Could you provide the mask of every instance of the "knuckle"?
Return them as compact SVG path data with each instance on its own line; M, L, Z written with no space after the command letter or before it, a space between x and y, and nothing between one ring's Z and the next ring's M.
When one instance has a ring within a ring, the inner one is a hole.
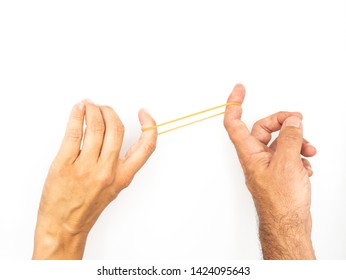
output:
M281 140L283 142L289 143L292 142L296 142L301 141L301 136L295 133L284 133L286 134L282 135Z
M133 175L129 174L125 174L121 176L122 177L118 179L117 185L119 186L120 190L124 189L129 186L132 181L134 177Z
M124 125L120 122L116 127L116 133L119 135L124 135L125 131L125 129Z
M98 181L102 187L106 187L110 185L114 182L114 176L115 178L113 171L109 168L104 168L100 173L99 171L98 177Z
M114 112L113 108L107 105L103 105L102 108L103 108L110 111Z
M101 133L102 135L105 131L105 125L103 121L104 120L94 120L93 122L92 120L91 127L92 131L97 134Z
M230 124L229 125L229 120L226 116L223 121L224 128L227 129L228 129L228 128Z
M84 167L81 165L79 166L75 169L73 171L75 177L78 181L82 181L86 179L86 178L90 178L91 176L91 172L87 169L89 168Z
M223 123L223 124L226 129L227 125L227 121L225 117L224 116Z
M156 143L155 141L152 141L144 143L144 148L145 152L149 153L150 154L154 152L156 148Z
M83 136L83 131L80 129L75 128L71 128L67 130L67 137L70 141L75 142L80 142Z
M255 130L262 126L262 120L259 120L255 122L253 126L254 131Z
M224 126L226 130L229 134L232 133L232 134L236 133L238 129L237 129L239 125L239 123L237 123L235 119L230 118L226 118L225 116L224 121Z
M71 115L71 120L73 121L80 122L84 121L84 115L80 113L73 112Z
M115 114L115 112L113 108L107 105L103 105L102 107L101 105L101 110L107 114L107 115L111 115Z
M277 115L281 115L288 116L289 114L289 112L287 111L279 111L278 110Z
M111 187L108 193L109 193L109 199L107 200L111 201L115 200L119 193L119 190L112 188Z

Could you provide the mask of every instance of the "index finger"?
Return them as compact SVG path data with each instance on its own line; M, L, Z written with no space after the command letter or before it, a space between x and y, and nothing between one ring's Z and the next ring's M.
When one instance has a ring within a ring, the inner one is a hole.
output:
M276 131L280 130L284 122L288 117L292 116L296 116L302 119L302 114L298 112L292 112L282 111L269 116L260 120L255 123L252 129L251 134L253 136L263 143L263 144L268 145L271 139L271 134Z

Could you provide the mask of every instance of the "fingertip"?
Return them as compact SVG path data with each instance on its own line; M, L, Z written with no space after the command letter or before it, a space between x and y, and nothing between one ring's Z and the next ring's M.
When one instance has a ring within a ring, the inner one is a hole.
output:
M230 105L226 106L224 120L224 125L227 130L230 126L233 120L240 120L242 115L242 108L241 106L245 98L245 87L241 84L236 84L233 89L229 97L228 98L227 103L234 102L241 104L239 105Z
M307 156L311 157L315 155L316 155L317 151L317 150L312 144L308 143L306 143L305 146L305 152L307 155Z
M75 109L76 109L82 112L84 111L85 105L83 102L78 102L80 103L75 104Z
M152 126L156 125L156 123L154 119L150 114L147 109L141 108L143 109L140 109L138 114L139 120L141 125L145 127L146 126Z
M313 171L311 166L309 165L310 166L306 166L307 172L308 172L308 176L311 177L313 175Z
M81 102L77 102L73 107L70 114L70 120L69 118L70 123L72 121L79 120L84 117L85 109L85 103Z
M83 99L82 102L86 104L88 103L93 104L94 104L94 102L87 98L85 99Z
M309 177L311 177L313 174L313 170L311 165L309 161L310 160L305 159L307 158L302 158L302 162L304 167L307 172Z
M290 127L301 128L302 124L302 119L297 116L291 116L287 118L284 122L283 126L284 128L286 127Z
M238 83L233 87L236 89L242 90L245 91L245 86L243 84L239 83Z
M157 126L156 128L156 123L154 119L146 109L143 108L139 110L138 115L139 120L142 128L142 135L146 134L150 134L151 138L152 136L157 137L158 133Z
M293 112L294 115L298 117L302 120L303 120L303 114L300 112Z
M235 85L228 99L228 103L231 102L237 102L242 104L245 98L246 92L245 87L241 84L239 83Z
M313 170L310 168L311 169L307 168L306 167L308 174L309 175L307 176L312 177L313 173Z
M245 96L246 90L244 85L240 83L237 83L234 87L233 91L240 94L241 96Z

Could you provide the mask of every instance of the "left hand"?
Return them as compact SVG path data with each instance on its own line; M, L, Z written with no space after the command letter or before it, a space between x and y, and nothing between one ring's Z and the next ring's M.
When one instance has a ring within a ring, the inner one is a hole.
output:
M82 259L87 236L99 216L109 203L115 199L121 190L129 185L135 175L155 150L157 137L157 130L153 129L142 134L138 142L127 151L125 157L118 157L122 144L124 132L124 127L116 113L108 106L98 106L88 101L75 105L72 111L63 142L59 151L51 166L44 186L38 214L33 259ZM155 125L155 121L146 111L142 110L138 114L142 126L146 127ZM86 122L86 129L83 133L84 118Z

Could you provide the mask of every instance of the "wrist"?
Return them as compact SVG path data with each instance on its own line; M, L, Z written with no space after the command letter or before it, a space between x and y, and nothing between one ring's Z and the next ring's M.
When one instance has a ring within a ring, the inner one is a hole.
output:
M65 230L64 227L58 225L51 222L46 222L50 220L41 218L38 221L35 232L34 249L32 260L33 259L82 259L84 252L87 237L87 233L71 233Z
M311 215L307 218L296 215L265 215L261 214L259 217L259 233L264 259L315 259L315 255L311 238Z

